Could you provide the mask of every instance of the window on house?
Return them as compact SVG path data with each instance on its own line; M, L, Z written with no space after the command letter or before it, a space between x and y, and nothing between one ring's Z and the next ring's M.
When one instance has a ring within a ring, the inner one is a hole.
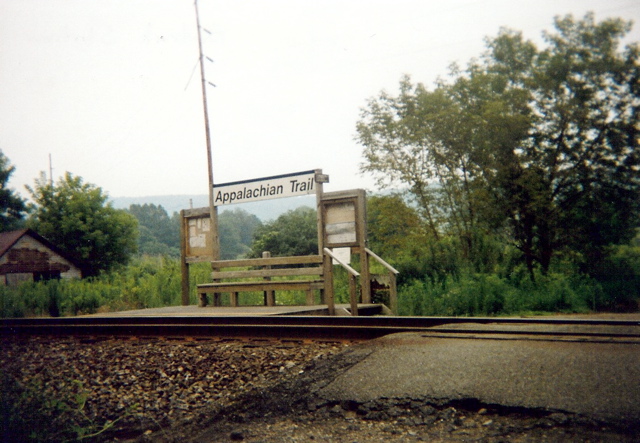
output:
M49 271L45 272L38 272L33 274L33 277L34 281L44 281L56 279L60 279L61 275L60 271Z

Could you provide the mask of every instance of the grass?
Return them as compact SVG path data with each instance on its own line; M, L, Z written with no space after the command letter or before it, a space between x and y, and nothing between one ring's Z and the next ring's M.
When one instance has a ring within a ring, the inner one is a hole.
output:
M404 284L399 290L399 305L400 315L434 316L467 316L522 315L533 312L544 313L583 313L597 310L607 305L607 297L599 283L586 277L557 274L540 275L533 281L528 277L501 277L495 274L463 273L456 277L448 276L441 281L421 280L415 279Z
M603 283L575 273L561 273L537 274L534 281L524 272L512 272L504 275L459 270L454 274L447 274L437 279L412 277L401 282L398 287L399 315L428 316L464 316L521 315L532 312L547 313L579 313L602 310L637 309L640 287L637 280L626 276ZM180 260L158 257L141 257L119 271L89 279L40 282L26 282L15 288L0 286L0 317L65 316L182 305ZM198 263L190 266L189 304L197 305L196 284L210 281L210 267L208 263ZM347 275L340 267L336 267L334 277L335 303L349 303L349 288ZM276 298L277 305L305 305L307 295L301 291L278 291ZM241 293L238 302L242 305L263 305L263 293ZM229 305L229 296L222 296L223 304Z

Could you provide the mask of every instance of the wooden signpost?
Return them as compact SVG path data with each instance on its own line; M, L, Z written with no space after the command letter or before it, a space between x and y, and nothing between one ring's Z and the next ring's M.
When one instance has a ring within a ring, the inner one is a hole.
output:
M275 304L274 290L292 288L306 290L308 305L314 302L314 290L321 290L321 301L327 305L330 314L335 314L333 287L333 262L341 265L350 275L351 315L357 315L357 278L360 277L363 303L370 303L371 297L368 258L372 256L377 259L392 272L396 271L366 248L366 233L365 194L363 190L346 191L323 194L323 184L330 180L320 169L222 184L214 184L210 128L207 101L207 84L215 85L205 80L204 60L198 4L196 0L195 7L200 63L200 71L205 127L209 189L209 207L181 211L181 233L182 305L189 305L189 265L198 262L210 261L212 269L212 283L198 285L199 306L207 305L207 294L212 293L215 304L221 292L229 292L232 304L237 302L240 291L264 290L266 305ZM318 236L318 255L308 257L268 257L268 250L262 259L232 260L220 260L220 249L217 208L224 205L295 196L314 193L316 197ZM343 259L336 252L340 249L360 255L360 274L349 266L349 258ZM244 271L222 270L234 267L252 268ZM305 276L307 280L299 280L299 276ZM311 267L312 264L322 264L318 267ZM295 277L285 281L280 278ZM395 294L395 284L391 294ZM244 282L236 281L244 278Z
M276 290L306 290L307 304L315 304L314 291L320 290L322 304L326 304L331 315L335 314L333 279L333 265L340 265L348 272L350 285L350 306L352 315L358 315L358 295L361 294L362 303L371 303L371 277L369 269L369 256L373 257L395 273L396 271L366 248L366 192L360 189L327 193L323 193L323 183L328 182L328 177L319 169L302 172L222 184L213 186L213 203L218 206L316 193L316 201L318 232L318 255L298 257L271 257L267 254L257 259L219 260L212 241L218 238L217 225L210 220L211 208L201 208L181 211L182 223L181 243L182 247L182 305L189 305L189 265L198 262L212 262L212 282L198 285L199 306L208 305L208 294L212 294L214 304L218 304L220 293L230 293L230 305L238 305L238 293L263 291L266 306L274 306ZM359 255L359 272L350 266L351 254ZM390 293L395 297L395 287Z

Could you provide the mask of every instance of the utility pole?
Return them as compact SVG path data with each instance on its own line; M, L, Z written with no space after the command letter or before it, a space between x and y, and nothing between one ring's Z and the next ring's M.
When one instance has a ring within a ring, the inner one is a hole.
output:
M52 156L53 155L49 154L49 177L50 185L53 186L53 177L52 173L53 169L52 166Z
M209 189L209 200L211 241L212 251L212 260L220 260L218 228L217 209L214 205L214 192L213 187L214 183L212 154L209 118L207 103L207 97L205 73L203 59L203 52L200 22L198 4L198 0L195 0L195 7L198 36L199 58L204 115L205 124L206 140Z

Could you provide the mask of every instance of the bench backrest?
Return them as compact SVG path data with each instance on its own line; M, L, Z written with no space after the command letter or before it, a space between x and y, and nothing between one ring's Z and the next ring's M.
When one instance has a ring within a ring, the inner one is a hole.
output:
M262 278L284 276L323 276L323 257L319 255L304 256L276 257L263 258L213 261L211 266L214 270L211 275L212 279L217 280L231 278ZM258 268L260 269L238 270L223 270L230 268L245 268L247 267Z

